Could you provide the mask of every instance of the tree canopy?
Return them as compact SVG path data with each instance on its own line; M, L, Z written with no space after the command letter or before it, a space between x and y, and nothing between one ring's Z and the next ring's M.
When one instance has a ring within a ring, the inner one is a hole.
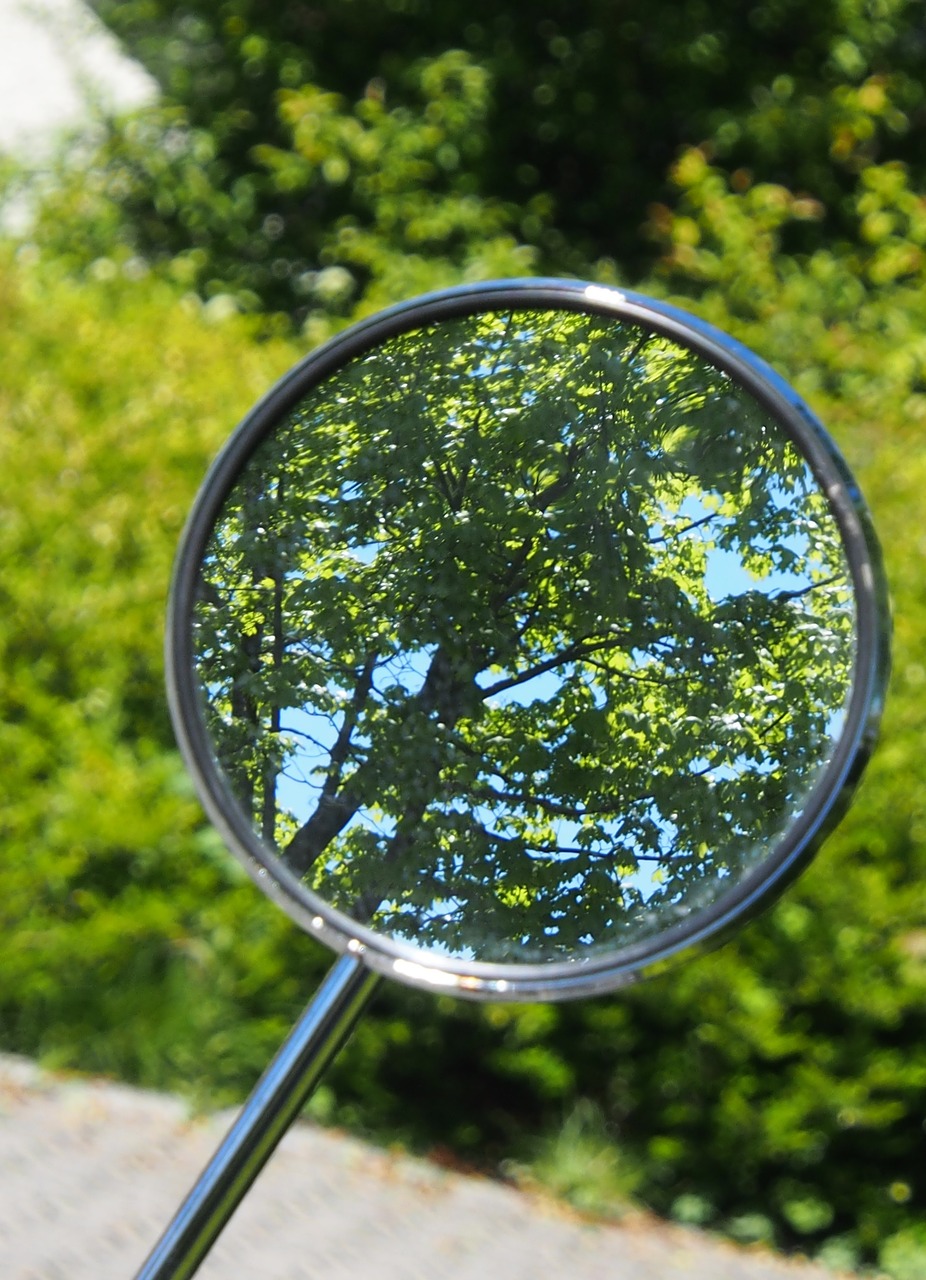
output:
M834 744L850 684L854 646L851 584L836 525L823 494L783 428L726 374L671 339L610 318L571 312L509 311L472 315L395 336L315 386L257 449L226 502L205 555L196 621L199 673L219 758L256 827L289 867L340 909L408 941L485 960L546 959L612 949L650 937L711 903L772 853L783 829L801 811Z

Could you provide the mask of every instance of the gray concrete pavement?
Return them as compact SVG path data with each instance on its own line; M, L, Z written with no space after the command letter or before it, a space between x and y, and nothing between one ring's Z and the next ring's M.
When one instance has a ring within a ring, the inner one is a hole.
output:
M833 1273L752 1250L740 1250L705 1235L639 1217L617 1225L592 1225L549 1203L488 1180L452 1173L424 1162L379 1151L344 1136L301 1124L289 1132L198 1274L205 1280L342 1280L374 1275L377 1280L709 1280L833 1280ZM0 1275L5 1280L130 1280L227 1128L229 1115L192 1120L180 1101L104 1082L51 1076L22 1059L0 1057Z

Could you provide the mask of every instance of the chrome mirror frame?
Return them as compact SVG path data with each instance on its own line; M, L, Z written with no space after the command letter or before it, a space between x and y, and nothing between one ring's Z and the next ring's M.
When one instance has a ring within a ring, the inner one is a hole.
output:
M712 947L766 906L801 871L845 809L870 752L880 716L888 673L889 623L888 596L876 536L858 488L834 443L808 407L772 369L736 340L683 311L638 294L576 281L527 279L457 287L404 302L354 325L302 360L246 416L215 461L199 493L182 538L170 597L167 645L168 696L177 739L208 814L256 883L306 931L340 952L361 955L369 969L408 984L477 1000L557 1000L592 995L624 986L690 947ZM600 957L529 964L504 964L457 960L385 937L341 914L304 886L261 842L231 793L212 753L197 686L190 620L203 551L225 499L253 451L305 394L350 362L397 335L455 317L514 308L584 312L630 322L678 342L730 376L769 412L806 460L825 495L840 532L855 593L857 640L852 686L844 726L831 756L797 820L781 839L774 853L714 903L649 939Z

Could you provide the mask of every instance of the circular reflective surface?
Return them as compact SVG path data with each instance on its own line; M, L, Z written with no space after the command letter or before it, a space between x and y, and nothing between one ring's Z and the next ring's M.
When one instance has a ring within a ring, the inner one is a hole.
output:
M760 380L749 386L703 345L638 317L578 309L572 296L562 305L479 305L417 324L414 311L332 362L312 362L249 424L201 508L187 551L189 591L179 606L208 761L193 750L235 842L328 923L440 964L542 965L657 953L665 940L707 931L797 850L791 835L802 823L808 833L845 777L834 765L858 689L857 565L851 564L832 475L821 485L820 464Z

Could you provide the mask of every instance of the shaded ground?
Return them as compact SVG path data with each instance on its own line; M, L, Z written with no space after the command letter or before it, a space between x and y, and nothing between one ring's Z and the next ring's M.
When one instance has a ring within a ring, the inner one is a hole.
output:
M740 1250L702 1234L641 1217L618 1225L591 1225L550 1204L488 1180L448 1172L418 1160L384 1153L345 1136L300 1124L288 1134L199 1273L203 1280L344 1280L375 1274L377 1280L545 1280L834 1280L832 1272L751 1250ZM23 1059L0 1057L0 1272L5 1280L130 1280L227 1128L228 1115L190 1121L185 1105L174 1099L104 1082L51 1076Z

